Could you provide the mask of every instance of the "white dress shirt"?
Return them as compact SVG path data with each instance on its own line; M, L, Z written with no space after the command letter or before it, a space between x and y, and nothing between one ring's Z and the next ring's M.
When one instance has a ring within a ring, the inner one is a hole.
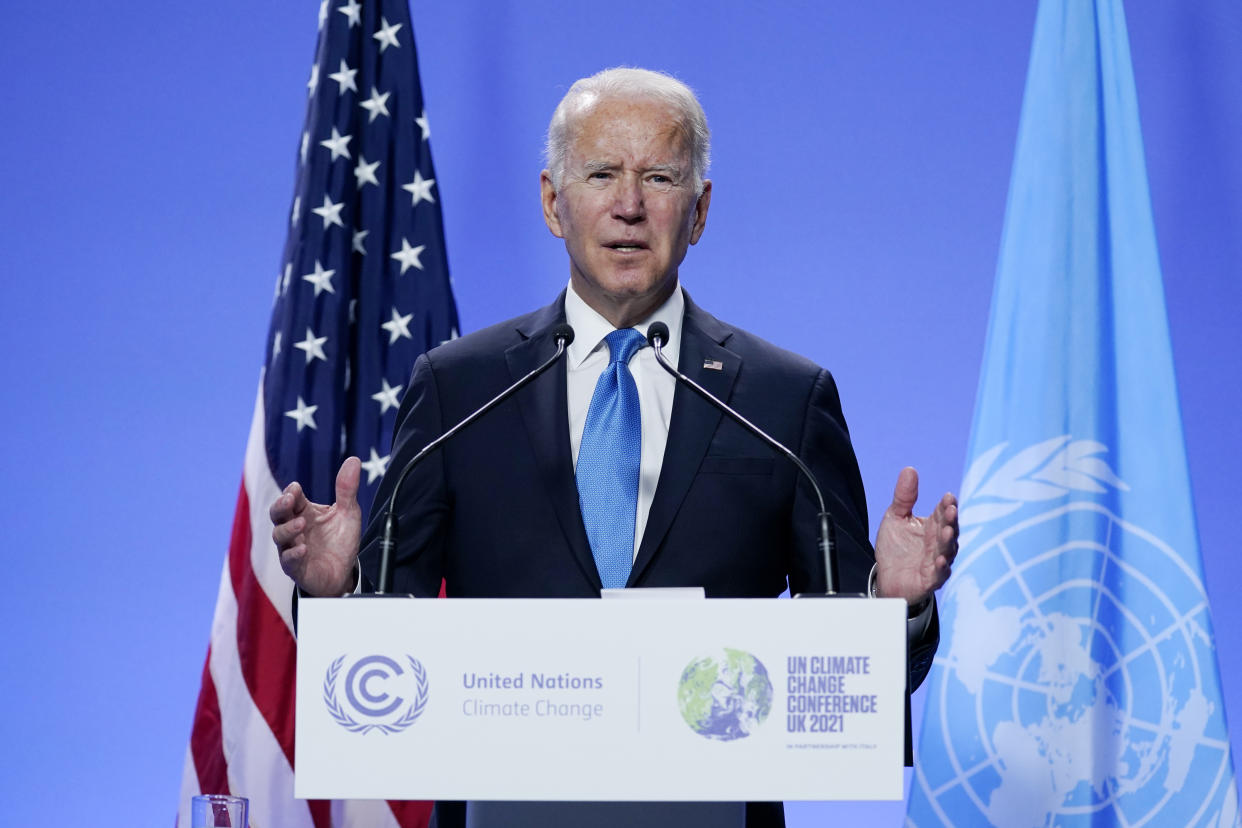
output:
M641 439L640 465L633 554L637 555L661 471L671 416L676 380L660 367L651 348L645 345L630 359L629 368L637 387L640 405ZM609 349L604 340L615 328L578 295L570 283L565 298L566 321L574 329L575 337L567 351L567 388L568 420L572 459L575 469L591 400L600 376L609 363ZM679 284L666 301L649 316L632 327L645 336L650 324L659 320L669 327L669 340L662 351L674 366L678 365L684 309L684 299Z

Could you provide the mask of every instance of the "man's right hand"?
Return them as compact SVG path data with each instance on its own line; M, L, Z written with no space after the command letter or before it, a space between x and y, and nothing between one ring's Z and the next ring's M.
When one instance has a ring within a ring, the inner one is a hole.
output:
M270 507L269 514L274 526L272 534L284 572L307 594L323 597L341 595L355 589L355 564L358 556L361 530L361 511L356 498L360 480L361 464L358 458L349 456L341 466L335 482L336 502L330 506L310 502L298 482L291 483Z

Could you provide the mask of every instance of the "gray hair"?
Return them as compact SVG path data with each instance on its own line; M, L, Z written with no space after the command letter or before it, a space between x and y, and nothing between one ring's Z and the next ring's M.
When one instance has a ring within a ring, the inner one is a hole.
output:
M555 109L548 127L545 151L546 164L555 189L559 190L563 177L571 127L570 121L583 99L598 99L607 97L648 98L671 105L681 116L681 127L689 143L696 194L701 194L710 162L710 132L703 109L694 93L688 86L669 74L637 68L619 67L605 70L575 82Z

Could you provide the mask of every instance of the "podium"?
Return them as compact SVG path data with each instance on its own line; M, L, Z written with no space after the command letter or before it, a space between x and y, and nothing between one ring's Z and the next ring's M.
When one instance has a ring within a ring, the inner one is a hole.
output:
M906 679L906 604L901 600L842 598L834 600L719 599L691 601L538 599L304 600L299 607L295 795L300 798L481 800L475 824L487 824L488 801L728 803L789 800L898 800L903 794L904 703Z

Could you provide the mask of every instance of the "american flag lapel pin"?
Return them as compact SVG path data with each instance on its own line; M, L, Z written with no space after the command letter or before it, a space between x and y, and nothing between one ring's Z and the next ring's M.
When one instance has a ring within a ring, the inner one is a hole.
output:
M707 370L718 371L723 371L723 361L707 358L703 360L703 368Z

